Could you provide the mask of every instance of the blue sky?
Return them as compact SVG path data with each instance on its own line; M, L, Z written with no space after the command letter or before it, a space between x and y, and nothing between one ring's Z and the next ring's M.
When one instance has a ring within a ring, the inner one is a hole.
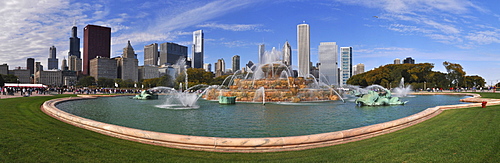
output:
M265 44L268 51L273 47L280 49L285 41L289 41L293 49L293 64L297 65L297 43L296 26L304 21L310 25L311 35L311 62L318 62L318 47L321 42L336 42L340 47L349 46L353 47L353 64L364 63L366 71L390 63L396 58L412 57L419 63L425 62L434 63L436 71L446 71L442 65L444 61L461 64L468 75L481 75L488 83L500 81L500 10L500 2L493 0L351 0L325 0L321 1L291 0L266 1L262 0L218 0L214 1L168 0L154 1L132 0L111 1L103 0L86 0L82 1L54 0L37 1L21 0L1 0L0 5L0 31L0 64L8 63L11 69L18 66L26 67L26 58L32 57L46 65L50 46L56 46L59 60L67 56L71 28L76 21L79 36L83 42L83 27L88 24L107 26L112 28L112 56L119 56L129 39L134 48L142 65L144 44L173 42L191 47L193 31L203 29L205 37L205 63L215 63L217 59L224 58L228 68L232 55L240 55L242 66L250 60L257 62L258 44Z

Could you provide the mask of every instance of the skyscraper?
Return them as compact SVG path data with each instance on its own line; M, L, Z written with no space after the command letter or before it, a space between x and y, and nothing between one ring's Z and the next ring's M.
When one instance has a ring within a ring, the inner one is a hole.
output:
M35 72L35 59L33 58L27 58L27 69L29 69L30 75L33 75Z
M174 43L167 42L165 43L160 44L160 58L159 56L160 65L163 65L168 64L173 65L177 63L179 59L187 59L188 49L186 46L184 46ZM200 67L198 68L203 68L203 65Z
M49 70L54 69L58 69L58 59L56 57L56 48L57 47L53 46L49 48L49 53L48 64L48 68Z
M225 71L225 62L223 58L219 59L218 60L215 64L215 75L216 77L224 75Z
M117 77L122 79L125 80L129 79L135 82L139 81L138 80L138 60L137 60L135 52L129 41L127 47L123 48L123 53L121 58L116 58L117 62Z
M394 64L401 64L401 62L399 58L397 58L394 60Z
M72 33L70 38L70 45L69 49L68 56L77 56L77 58L81 58L80 45L80 38L77 37L77 28L78 27L74 26L72 28Z
M291 67L292 63L292 49L288 41L286 41L284 45L282 50L283 56L283 64L284 64L289 67Z
M90 75L90 61L98 56L109 58L110 58L111 33L111 29L112 28L93 25L87 25L84 29L84 43L83 54L83 74L88 75Z
M342 81L342 85L346 85L347 80L352 76L352 47L341 47L341 63Z
M90 73L89 75L94 77L95 79L104 78L113 79L117 78L117 62L116 60L105 57L97 56L97 57L91 60L89 65L91 70L89 71Z
M67 62L66 58L63 58L62 62L61 63L61 70L68 70Z
M159 55L158 48L158 44L156 43L155 43L148 45L144 46L144 65L154 65L158 66L159 65L158 62Z
M259 47L259 51L258 55L259 59L259 64L261 65L266 63L264 63L265 57L265 44L260 44Z
M408 57L404 59L403 62L405 64L415 64L415 60L411 57Z
M204 66L205 71L209 72L213 72L211 70L212 65L209 63L205 63Z
M204 60L204 37L203 32L202 30L198 30L193 32L193 38L192 59L192 68L203 68Z
M309 75L310 71L310 29L308 24L299 24L297 27L297 31L298 51L298 58L299 76L302 77L306 77Z
M72 28L72 33L70 38L70 45L68 55L68 59L67 61L68 69L72 71L82 71L82 62L80 48L80 38L77 37L77 28L78 27L74 26Z
M232 58L232 69L233 73L234 73L239 70L240 70L240 56L238 55L234 55Z
M363 63L360 63L356 65L353 67L353 75L355 75L359 74L364 73L364 67L365 67Z
M319 64L320 62L319 71L320 75L323 75L328 81L326 82L332 85L338 85L338 60L337 62L338 54L338 45L334 42L321 42L319 46Z

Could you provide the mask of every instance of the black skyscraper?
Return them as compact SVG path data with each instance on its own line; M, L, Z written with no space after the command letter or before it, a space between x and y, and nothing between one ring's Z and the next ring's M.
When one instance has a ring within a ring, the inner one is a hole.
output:
M71 37L69 38L70 40L70 44L68 56L76 56L77 58L81 58L80 45L80 40L77 36L77 27L73 25Z

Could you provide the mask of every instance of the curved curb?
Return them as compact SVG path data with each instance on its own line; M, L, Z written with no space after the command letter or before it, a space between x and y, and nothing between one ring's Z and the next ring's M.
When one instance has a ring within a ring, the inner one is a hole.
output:
M74 97L55 99L44 102L40 109L46 114L66 123L82 128L118 138L144 143L175 148L206 151L223 152L239 152L243 153L288 151L301 150L328 146L361 140L392 132L408 127L434 117L446 109L451 109L473 107L480 107L482 104L464 104L445 106L439 106L427 109L423 111L410 116L387 122L351 129L341 131L301 136L279 137L257 138L230 138L216 137L194 136L183 135L155 132L131 128L104 123L84 118L62 111L54 106L58 103L66 101L88 99L97 97L91 96ZM451 95L464 95L471 96L470 101L476 101L480 96L476 94L457 94L455 93ZM500 100L488 102L488 105L496 105L500 104Z

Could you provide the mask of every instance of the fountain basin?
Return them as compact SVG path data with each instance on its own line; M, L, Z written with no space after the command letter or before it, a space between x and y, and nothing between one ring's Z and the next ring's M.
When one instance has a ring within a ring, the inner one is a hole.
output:
M339 144L364 139L385 133L392 132L419 122L434 116L440 113L443 107L432 107L413 115L383 123L376 124L357 128L339 131L299 136L272 137L256 138L228 138L218 137L196 136L173 134L142 130L125 127L91 120L70 114L61 110L56 107L58 103L75 100L87 99L89 98L76 97L70 98L56 99L45 102L42 106L42 110L49 115L62 121L76 126L112 136L121 138L145 143L185 149L226 152L261 152L282 151L299 150ZM446 106L445 109L470 107L477 107L482 104L462 104L460 105ZM488 102L489 105L499 104L500 102Z

